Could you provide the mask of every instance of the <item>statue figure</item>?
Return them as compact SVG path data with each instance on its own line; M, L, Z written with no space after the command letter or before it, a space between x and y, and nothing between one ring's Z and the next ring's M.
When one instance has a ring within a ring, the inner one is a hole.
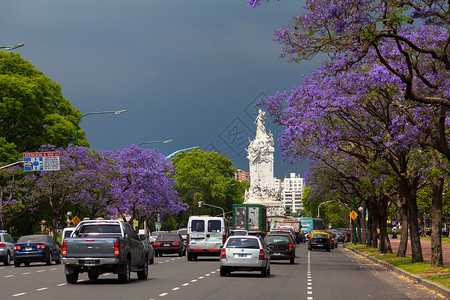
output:
M266 113L260 109L259 112L259 113L254 123L257 125L257 130L256 134L257 136L261 135L265 135L266 133L265 125L264 125L266 117Z

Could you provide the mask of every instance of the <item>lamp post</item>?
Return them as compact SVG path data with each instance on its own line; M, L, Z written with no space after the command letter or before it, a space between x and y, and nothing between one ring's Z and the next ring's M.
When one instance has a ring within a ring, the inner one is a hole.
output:
M22 43L18 43L20 44L17 44L9 46L0 46L0 49L7 51L13 50L19 48L19 47L23 47L25 45Z
M323 204L329 203L337 200L329 200L331 201L327 201L319 204L318 208L318 212L317 216L319 219L320 215L320 206Z
M223 217L225 220L225 214L224 209L218 206L216 206L209 204L202 202L204 201L199 201L198 204L199 207L205 206L209 206L215 208L221 209L223 213Z
M124 110L114 111L110 111L92 112L84 114L78 119L76 127L76 146L78 146L78 133L80 120L84 117L88 115L97 114L119 114L123 113L127 111L126 109L122 109Z
M176 151L167 156L166 155L166 160L169 160L177 154L181 152L186 152L200 147L198 146L194 146L196 147L192 147L179 150Z
M145 144L154 143L168 143L174 141L171 139L167 140L163 140L155 141L149 141L143 142L137 145L138 147Z

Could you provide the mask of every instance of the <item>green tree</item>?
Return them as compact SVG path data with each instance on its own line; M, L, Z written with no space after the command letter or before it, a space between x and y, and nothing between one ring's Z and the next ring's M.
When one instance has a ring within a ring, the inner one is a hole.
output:
M235 203L242 203L245 191L248 187L248 183L236 180L234 176L236 169L232 167L232 162L225 155L221 155L216 152L207 152L197 149L187 153L180 153L173 160L176 171L175 178L177 182L175 187L182 201L189 205L189 209L177 216L177 223L179 227L185 226L189 215L207 214L215 216L222 214L222 210L207 206L200 208L197 206L199 201L223 208L226 213L232 211L232 205Z
M0 51L0 137L4 138L5 142L0 141L0 150L5 151L4 147L5 143L15 145L15 152L37 151L41 145L48 144L64 147L75 141L76 125L81 113L71 105L69 101L62 96L60 85L50 79L37 69L29 62L23 59L17 54ZM79 145L89 146L83 131L79 131ZM0 153L0 158L4 159L5 154Z

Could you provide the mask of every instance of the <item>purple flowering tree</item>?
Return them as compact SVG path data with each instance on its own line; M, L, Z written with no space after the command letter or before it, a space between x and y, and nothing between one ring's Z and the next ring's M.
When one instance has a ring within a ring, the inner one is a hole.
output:
M108 209L109 215L121 218L130 222L137 218L146 222L152 218L157 213L170 214L176 214L186 209L187 205L180 200L174 187L175 183L172 177L174 171L172 163L166 160L163 155L152 149L142 149L134 145L121 151L105 152L101 154L115 162L114 165L119 175L112 183L111 192L116 201Z

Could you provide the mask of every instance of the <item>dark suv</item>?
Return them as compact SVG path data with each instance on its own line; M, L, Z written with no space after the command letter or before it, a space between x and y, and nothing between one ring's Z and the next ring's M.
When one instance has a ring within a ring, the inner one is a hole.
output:
M269 250L271 260L290 260L290 264L294 264L295 260L295 243L290 233L277 232L271 233L265 236L264 240Z

